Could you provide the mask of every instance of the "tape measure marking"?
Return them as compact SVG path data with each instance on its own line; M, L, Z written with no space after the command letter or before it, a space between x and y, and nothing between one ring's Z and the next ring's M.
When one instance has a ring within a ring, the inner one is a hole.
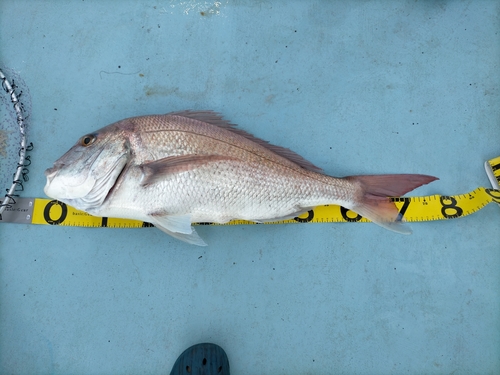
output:
M392 199L399 211L398 219L408 222L417 222L453 219L469 215L481 209L491 202L500 203L500 190L481 187L469 193L452 196L436 195L420 197L404 197ZM101 217L96 217L55 200L37 198L33 199L19 198L16 206L6 213L4 222L14 222L18 223L27 222L35 224L88 227L129 228L149 227L153 224L135 220ZM341 206L333 205L328 205L317 207L293 219L267 223L262 224L309 223L362 222L370 222L358 214ZM242 220L234 220L226 224L208 223L196 223L196 225L231 225L254 224L258 223ZM15 219L9 220L9 215L14 211L17 215ZM19 220L20 213L29 219ZM31 211L27 206L31 205Z
M55 200L36 198L16 198L16 204L6 209L0 221L6 223L22 223L48 225L88 227L128 228L152 227L152 224L136 220L102 217L96 217ZM405 197L391 198L399 211L398 220L409 222L415 222L453 219L469 215L481 209L490 203L496 203L500 205L500 190L480 187L468 193L454 196L436 195L417 197ZM358 214L343 207L335 205L318 206L294 219L262 223L265 224L310 223L363 222L370 222ZM500 181L500 156L486 162L486 170L493 186L497 186ZM254 222L242 220L234 220L226 224L208 223L197 223L194 225L226 225L259 224Z

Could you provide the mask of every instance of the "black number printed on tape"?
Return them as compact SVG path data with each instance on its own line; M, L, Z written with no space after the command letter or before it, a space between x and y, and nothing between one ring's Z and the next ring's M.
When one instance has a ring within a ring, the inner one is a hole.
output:
M312 221L314 217L314 211L309 209L307 218L303 218L295 217L294 220L300 223L306 223Z
M60 224L66 219L67 215L68 209L66 204L58 201L57 200L53 200L49 202L48 202L44 209L44 211L43 215L46 222L51 225L58 225ZM53 206L60 206L61 208L61 212L60 217L55 219L50 217L50 211Z
M500 204L500 192L498 190L490 189L485 189L486 193L492 197L495 202Z
M461 207L457 206L457 202L455 198L450 196L440 196L440 202L443 206L441 210L442 215L446 218L449 219L453 218L457 218L463 215L463 210Z
M342 206L341 207L340 209L342 217L348 222L356 222L361 220L362 218L362 216ZM349 216L348 213L353 213L357 215L354 217Z

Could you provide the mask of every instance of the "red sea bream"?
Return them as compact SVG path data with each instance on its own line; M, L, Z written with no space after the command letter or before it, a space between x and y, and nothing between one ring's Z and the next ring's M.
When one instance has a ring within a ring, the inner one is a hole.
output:
M259 222L291 218L320 205L337 204L352 210L386 228L403 233L409 233L409 229L397 219L398 211L388 197L398 197L437 178L431 176L415 174L366 175L338 178L325 175L315 166L290 150L272 145L249 134L226 121L219 115L210 111L197 112L186 111L175 113L137 117L120 121L84 136L46 172L47 182L44 190L47 195L93 215L135 219L153 223L156 227L177 238L196 245L205 245L204 241L198 236L191 224L197 222L225 223L235 218Z

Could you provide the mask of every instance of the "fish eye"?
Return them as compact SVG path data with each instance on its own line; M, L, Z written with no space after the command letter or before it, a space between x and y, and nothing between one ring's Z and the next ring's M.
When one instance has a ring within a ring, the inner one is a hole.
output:
M92 134L90 134L82 137L80 141L81 146L87 147L91 145L96 140L96 136Z

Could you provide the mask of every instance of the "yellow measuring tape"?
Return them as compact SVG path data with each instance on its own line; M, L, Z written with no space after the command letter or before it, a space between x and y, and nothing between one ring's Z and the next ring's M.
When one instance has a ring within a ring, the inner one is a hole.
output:
M489 203L500 203L500 156L485 163L486 171L494 189L480 187L466 194L449 196L437 195L414 197L391 198L399 210L399 218L409 222L443 220L467 216L481 209ZM17 204L5 210L4 216L0 222L8 222L70 226L91 227L128 228L149 227L153 225L141 221L116 218L96 217L55 200L36 198L19 198ZM336 205L318 206L297 218L265 224L302 223L370 222L356 213ZM201 225L226 225L255 224L257 223L241 220L235 220L225 224L197 223ZM9 215L17 218L9 220Z

